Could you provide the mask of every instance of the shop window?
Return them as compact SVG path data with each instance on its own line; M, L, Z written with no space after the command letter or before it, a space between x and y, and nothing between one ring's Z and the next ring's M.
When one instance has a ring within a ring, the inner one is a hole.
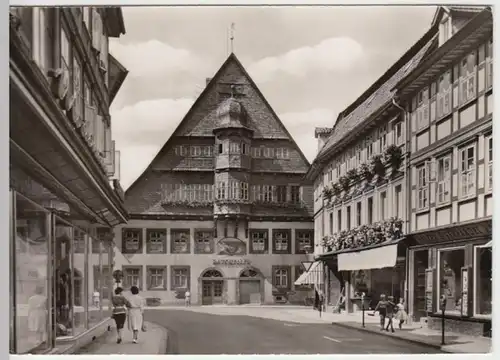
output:
M147 235L146 240L147 253L166 253L166 229L147 229L146 232Z
M296 230L295 234L296 248L296 253L298 254L302 254L309 253L313 248L313 230Z
M369 296L371 288L371 284L370 271L364 270L357 270L351 272L352 294L350 295L356 298L361 297L362 293L365 293L365 296Z
M214 238L212 230L196 230L195 233L195 238L196 252L199 253L213 253L213 238Z
M291 248L290 244L291 238L291 231L289 230L275 230L277 229L273 230L273 253L290 253Z
M288 268L282 267L275 267L273 271L273 284L277 289L289 288L290 284L289 278L290 276L290 271Z
M167 269L166 266L147 266L147 272L148 290L163 290L167 289L166 278Z
M427 209L429 205L428 200L428 193L429 189L428 178L428 165L426 164L417 168L417 210L423 210Z
M171 253L190 253L190 229L171 229Z
M268 230L250 230L251 246L251 253L263 253L267 252L268 248Z
M466 198L470 197L475 196L476 188L476 167L475 148L475 144L472 144L464 148L460 149L460 179L459 177L460 188L459 192L461 198Z
M448 203L451 199L451 155L449 155L444 157L437 160L437 205Z
M49 229L47 228L49 212L19 194L15 194L15 213L11 213L15 218L11 220L15 227L11 232L11 248L13 253L11 275L11 307L16 309L15 318L10 322L15 324L15 332L11 346L16 353L24 353L31 352L35 349L43 350L49 348L49 327L48 316L50 305L48 301L49 293L47 267L49 262L48 241Z
M133 286L137 286L139 289L143 290L142 283L142 266L124 266L122 267L123 275L123 286L125 289L129 289Z
M189 282L190 274L190 267L188 266L171 266L171 277L172 275L171 284L171 290L185 289L189 289L190 285L190 280Z
M122 231L122 252L126 254L142 253L142 229L133 229L124 228Z
M441 295L445 295L447 300L446 309L446 313L457 314L461 314L462 306L461 299L462 301L462 287L461 270L465 263L465 253L464 248L454 248L450 249L443 249L438 251L439 265L438 271L439 287L439 293L437 299L439 299Z
M492 247L491 246L479 246L475 247L474 263L475 269L474 268L475 277L474 306L474 315L492 316Z

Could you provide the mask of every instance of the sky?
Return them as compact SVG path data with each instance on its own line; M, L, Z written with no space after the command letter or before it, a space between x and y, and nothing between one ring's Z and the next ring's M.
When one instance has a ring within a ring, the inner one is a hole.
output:
M111 107L113 134L120 157L121 184L125 190L146 168L180 122L203 89L207 78L214 75L229 55L228 34L231 23L235 24L233 50L308 159L311 163L317 153L317 141L314 137L314 127L332 127L338 114L353 102L418 40L429 29L436 6L334 6L282 7L272 6L256 7L183 7L166 6L162 7L123 7L126 34L110 41L110 52L130 71Z

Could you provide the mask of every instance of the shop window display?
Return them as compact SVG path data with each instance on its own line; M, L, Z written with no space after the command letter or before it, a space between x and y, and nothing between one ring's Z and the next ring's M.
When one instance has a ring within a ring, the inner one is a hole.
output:
M475 315L487 315L491 316L492 312L492 246L488 247L475 247L475 269L476 279L475 306Z
M87 276L89 280L88 283L88 323L90 328L98 324L103 319L102 306L102 293L101 282L100 280L103 266L102 259L103 255L101 250L97 251L98 243L100 250L100 245L95 236L92 240L89 236L89 240L92 241L93 247L95 251L89 252L88 263L88 272Z
M73 255L73 274L72 283L73 281L74 302L73 306L74 312L74 331L73 336L81 333L86 330L85 313L85 289L87 278L85 275L85 259L86 253L76 252L77 247L75 246L75 252ZM74 235L75 245L79 245L85 250L88 244L87 241L87 235L85 231L75 228L74 231ZM79 244L85 244L82 246Z
M461 269L464 265L465 259L465 252L463 248L458 249L445 249L439 251L439 280L440 286L438 300L441 295L445 295L447 299L446 310L447 313L456 314L461 314Z
M49 348L49 327L48 323L49 306L48 267L49 259L48 220L49 214L46 210L19 194L15 195L15 232L13 242L13 249L15 253L13 261L14 292L12 301L15 306L15 351L20 354Z

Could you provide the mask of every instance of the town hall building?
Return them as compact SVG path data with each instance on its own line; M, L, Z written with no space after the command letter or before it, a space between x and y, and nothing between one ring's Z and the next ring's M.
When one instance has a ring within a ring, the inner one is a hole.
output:
M207 79L207 85L179 125L144 172L126 191L125 200L130 219L127 225L116 230L115 240L125 257L116 258L115 268L123 270L123 287L138 285L149 302L165 304L183 303L186 291L191 292L191 304L238 304L303 303L305 297L311 294L311 285L293 285L305 268L314 244L312 213L313 184L303 182L309 163L285 127L234 54L231 54L213 78Z

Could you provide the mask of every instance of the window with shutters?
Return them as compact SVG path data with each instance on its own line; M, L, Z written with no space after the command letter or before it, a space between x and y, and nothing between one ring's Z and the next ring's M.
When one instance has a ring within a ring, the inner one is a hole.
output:
M451 155L447 155L437 160L437 195L436 204L441 205L450 202L451 198Z
M425 88L418 93L416 101L416 112L417 132L425 128L429 125L429 89Z
M451 69L442 74L439 78L438 83L437 106L437 117L438 119L450 114L452 109L451 104L452 95L451 74Z
M466 198L470 197L475 196L476 188L476 167L475 148L475 144L472 144L460 149L459 155L460 153L460 189L459 193L461 198Z
M417 210L423 210L427 209L429 205L428 200L429 189L428 176L429 176L428 171L428 165L427 163L417 168Z
M494 137L490 136L486 138L487 149L486 150L488 167L487 168L487 183L486 190L489 192L493 191L492 190L493 184L493 138Z
M462 60L460 64L459 94L459 104L463 105L476 98L476 56L476 51L470 53L464 58Z
M493 84L493 40L494 39L490 38L487 44L486 49L486 89L491 89Z

